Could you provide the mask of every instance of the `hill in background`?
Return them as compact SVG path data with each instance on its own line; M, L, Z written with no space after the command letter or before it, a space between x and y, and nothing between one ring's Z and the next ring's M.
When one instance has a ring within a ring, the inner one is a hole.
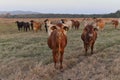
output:
M0 11L0 13L1 15L6 14L10 13L8 14L12 15L16 15L29 14L39 14L39 12L27 11L22 11L19 10L15 11Z

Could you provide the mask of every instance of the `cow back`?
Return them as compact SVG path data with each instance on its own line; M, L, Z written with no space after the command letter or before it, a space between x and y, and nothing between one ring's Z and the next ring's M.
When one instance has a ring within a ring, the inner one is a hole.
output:
M67 37L64 33L62 29L58 30L57 28L56 30L54 30L51 34L48 39L48 44L49 48L54 49L61 48L59 49L64 49L67 43Z

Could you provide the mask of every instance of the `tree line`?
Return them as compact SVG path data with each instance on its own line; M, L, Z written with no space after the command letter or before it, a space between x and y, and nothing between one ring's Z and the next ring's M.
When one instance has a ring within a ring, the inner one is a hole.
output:
M0 17L11 18L85 18L92 17L105 18L120 18L120 10L116 11L115 13L103 14L28 14L14 15L10 15L10 13L5 14L7 15L1 16Z

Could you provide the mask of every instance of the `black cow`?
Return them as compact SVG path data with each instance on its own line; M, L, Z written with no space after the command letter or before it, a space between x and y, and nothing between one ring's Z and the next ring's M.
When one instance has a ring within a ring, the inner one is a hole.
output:
M21 21L22 22L16 21L18 29L18 31L22 31L22 29L27 32L29 28L29 32L30 30L30 26L29 22L25 22Z
M23 29L24 22L22 22L16 21L18 29L18 31L22 31L22 27Z
M46 32L48 32L47 23L45 23L49 20L47 19L44 21L45 25Z
M29 30L30 32L30 26L29 22L25 22L23 23L24 31L28 32L27 31Z

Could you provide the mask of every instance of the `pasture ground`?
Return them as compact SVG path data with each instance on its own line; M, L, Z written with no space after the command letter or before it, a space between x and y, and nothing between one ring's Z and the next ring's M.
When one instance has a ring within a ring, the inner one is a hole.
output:
M36 33L32 32L34 31L24 32L25 31L20 32L18 31L15 23L13 23L17 20L25 21L29 21L32 19L0 19L0 80L120 80L120 25L118 29L114 29L114 27L110 24L106 24L105 26L105 30L101 32L102 31L98 31L98 37L95 44L94 49L94 54L92 55L84 56L84 52L83 43L80 36L83 28L82 24L82 22L79 30L75 30L73 29L68 31L67 35L68 39L68 43L66 49L65 47L64 59L63 63L64 69L62 73L60 70L55 70L53 64L52 53L50 49L48 48L47 43L47 39L48 35L45 31L44 26L43 28L42 26L43 30ZM46 19L44 19L34 19L37 21L42 21Z

